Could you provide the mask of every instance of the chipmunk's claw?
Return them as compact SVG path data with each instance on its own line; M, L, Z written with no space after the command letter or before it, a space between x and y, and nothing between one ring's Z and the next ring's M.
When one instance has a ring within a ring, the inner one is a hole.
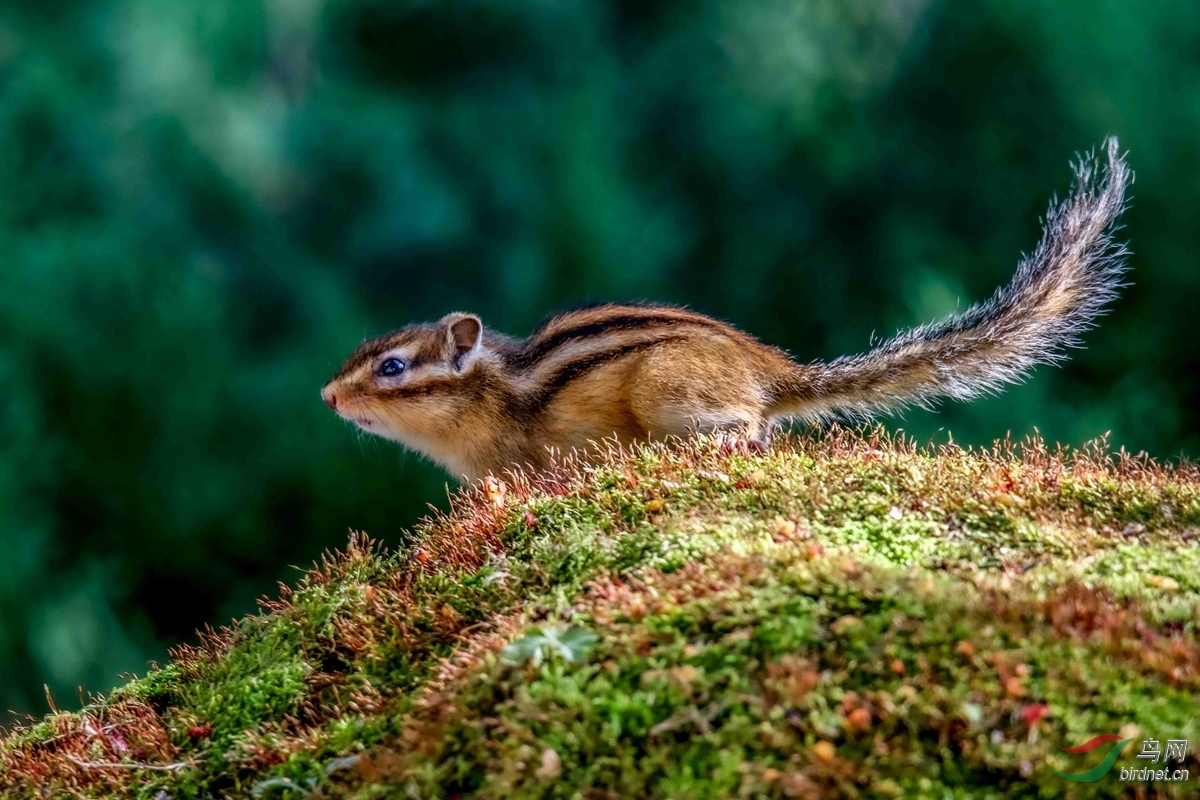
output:
M720 450L723 455L737 454L746 457L766 455L771 449L769 443L758 439L749 438L743 435L727 433L719 435L718 442Z

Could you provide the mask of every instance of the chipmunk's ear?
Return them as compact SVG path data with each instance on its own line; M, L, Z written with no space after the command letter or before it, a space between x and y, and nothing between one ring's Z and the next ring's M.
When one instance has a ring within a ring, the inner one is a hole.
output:
M482 322L477 316L469 314L450 314L443 321L447 327L448 344L450 348L452 365L457 369L461 370L468 357L477 351L480 345L482 337Z

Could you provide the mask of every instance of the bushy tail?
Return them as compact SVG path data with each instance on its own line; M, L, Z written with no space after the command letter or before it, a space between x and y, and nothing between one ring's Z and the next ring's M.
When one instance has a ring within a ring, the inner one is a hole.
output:
M1043 236L1035 251L1021 262L1011 284L959 315L905 332L869 352L824 363L798 365L795 372L774 385L773 414L814 420L829 417L864 417L910 405L928 407L940 398L969 399L1022 379L1034 365L1065 360L1065 348L1079 346L1079 334L1092 326L1121 286L1126 249L1113 240L1115 223L1125 206L1125 188L1133 178L1113 138L1106 142L1107 163L1102 175L1094 155L1083 159L1075 166L1076 184L1070 198L1060 204L1052 202L1046 217Z

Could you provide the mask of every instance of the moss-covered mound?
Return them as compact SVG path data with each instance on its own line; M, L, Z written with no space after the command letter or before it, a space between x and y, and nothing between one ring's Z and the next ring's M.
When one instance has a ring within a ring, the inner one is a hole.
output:
M986 452L924 451L881 435L836 433L781 441L772 455L747 458L702 442L619 453L595 468L561 470L534 483L518 475L457 496L452 512L413 531L413 546L391 555L359 536L254 616L175 652L171 663L87 706L14 732L0 746L0 786L6 798L441 797L563 798L1176 796L1200 791L1200 643L1200 476L1192 467L1164 467L1122 454L1050 452L1038 441ZM1188 740L1189 782L1129 783L1119 769L1158 766L1135 757L1143 739ZM1081 754L1063 753L1101 733L1132 739L1112 772L1093 783L1075 783L1054 772L1085 773L1114 745Z

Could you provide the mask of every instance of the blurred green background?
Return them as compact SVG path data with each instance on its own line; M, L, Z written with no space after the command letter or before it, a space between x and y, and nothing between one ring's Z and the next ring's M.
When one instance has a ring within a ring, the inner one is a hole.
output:
M321 405L317 389L362 337L459 308L477 311L495 328L522 335L549 311L585 301L638 298L681 303L726 319L806 359L862 350L871 339L978 301L1011 276L1021 252L1033 249L1049 196L1068 190L1071 155L1118 134L1138 175L1127 223L1134 283L1065 369L1047 369L1001 396L890 422L919 436L985 444L1009 431L1077 444L1111 430L1113 444L1167 458L1200 453L1200 353L1194 343L1200 314L1200 6L1191 0L994 0L960 3L919 0L625 0L621 2L324 0L44 0L0 5L0 709L44 712L46 684L62 708L159 658L201 624L226 622L356 528L400 546L404 528L447 497L444 475L388 443L362 439Z

